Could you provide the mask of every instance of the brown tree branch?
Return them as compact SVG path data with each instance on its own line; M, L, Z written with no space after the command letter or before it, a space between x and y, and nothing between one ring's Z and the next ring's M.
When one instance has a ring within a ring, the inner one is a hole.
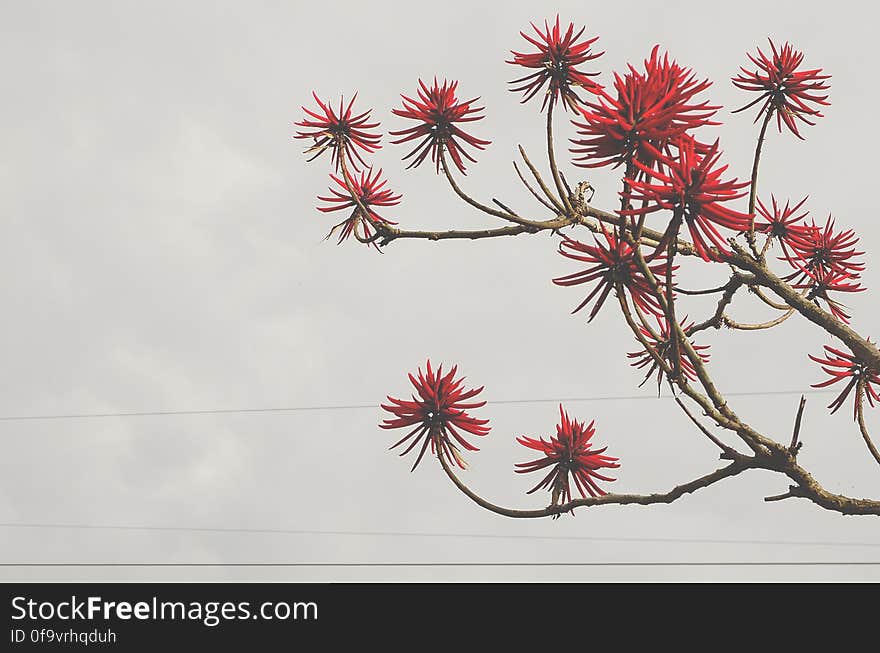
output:
M554 517L560 514L570 512L576 508L603 505L636 505L669 504L683 496L689 494L747 470L755 468L754 459L737 455L736 459L728 465L691 481L675 487L666 492L643 495L633 494L619 494L613 493L595 497L577 499L560 505L551 505L542 509L530 510L511 509L494 504L482 498L463 483L453 471L443 454L439 453L438 458L443 469L455 486L479 506L500 515L516 518L533 518Z
M866 391L864 383L859 383L857 388L856 405L856 411L857 419L861 434L871 454L877 463L880 464L880 453L874 444L868 432L864 417L863 405Z

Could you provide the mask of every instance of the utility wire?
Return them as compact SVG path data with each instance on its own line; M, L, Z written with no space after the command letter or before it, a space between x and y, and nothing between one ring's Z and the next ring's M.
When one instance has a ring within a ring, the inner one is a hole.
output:
M33 523L0 522L0 528L21 529L55 529L166 532L201 533L324 536L394 537L529 540L611 542L689 544L762 545L787 546L864 547L880 547L880 540L873 542L839 541L809 541L787 540L676 538L650 537L577 536L517 534L445 533L431 532L365 531L287 529L275 528L237 528L158 526L136 525Z
M711 562L687 561L634 561L632 562L312 562L274 563L270 562L248 563L170 563L140 562L88 563L84 562L64 563L0 563L0 568L15 567L80 567L95 568L102 567L125 568L137 567L196 568L222 568L227 567L260 568L296 567L301 568L372 568L463 567L656 567L825 567L846 566L857 567L880 566L880 561L733 561Z
M0 416L0 422L102 418L113 418L159 416L173 416L263 413L315 411L324 411L378 408L378 402L371 404L361 404L318 406L308 406L222 409L150 411L105 413L79 413L36 415ZM490 401L490 405L573 402L583 402L658 399L655 395L635 395L558 398L515 399ZM828 394L836 390L788 390L727 392L725 396L768 396L810 394ZM672 397L664 396L659 399L671 399Z

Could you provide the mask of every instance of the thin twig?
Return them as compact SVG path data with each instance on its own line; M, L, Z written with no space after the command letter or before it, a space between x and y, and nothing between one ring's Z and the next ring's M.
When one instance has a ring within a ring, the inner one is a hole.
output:
M797 454L803 444L799 440L799 438L803 415L806 403L806 398L802 394L799 404L794 425L793 432L790 444L789 449L793 454Z
M785 321L795 313L794 309L789 309L786 313L770 321L762 323L740 323L733 320L726 315L722 315L722 321L724 325L732 329L750 331L768 329L777 326Z
M692 414L684 403L679 397L675 397L675 400L687 416L698 428L706 436L725 453L728 457L737 453L735 450L722 442L715 436Z
M755 256L761 258L755 244L755 234L754 230L755 222L755 207L757 195L757 186L759 167L762 148L766 133L767 128L773 113L774 107L770 104L761 127L756 147L753 164L750 189L748 211L750 218L750 225L747 237L750 247Z
M560 174L555 157L552 124L552 117L554 104L551 102L548 108L546 126L547 146L549 166L552 174L557 191L561 199L567 216L573 215L572 207L566 190L562 183Z
M675 487L667 492L643 495L633 494L608 494L600 496L578 499L559 505L552 505L536 510L524 510L512 509L496 505L482 498L464 484L453 471L443 454L439 453L438 458L443 469L459 490L480 506L497 514L515 518L531 518L554 517L560 514L570 512L576 508L603 505L648 505L661 503L668 504L685 495L710 486L715 483L755 467L755 459L738 455L735 460L728 465L691 481Z
M549 203L536 192L525 178L517 165L516 160L512 163L519 178L530 193L545 207L555 214L558 212L558 209Z
M512 211L499 211L483 204L472 198L461 189L455 180L447 164L443 146L438 149L442 168L446 178L456 194L467 203L477 209L492 216L511 221L516 221L522 218Z
M789 310L790 307L786 304L774 301L768 297L766 295L760 287L756 285L752 285L749 289L764 303L770 307L778 310L785 311Z
M529 169L538 184L539 187L554 207L556 212L564 214L566 213L565 207L549 189L538 171L529 159L522 145L519 145L518 148L521 156L524 162Z
M864 418L863 404L866 390L863 383L859 383L857 388L856 409L857 419L862 436L871 454L879 465L880 463L880 454L869 435Z

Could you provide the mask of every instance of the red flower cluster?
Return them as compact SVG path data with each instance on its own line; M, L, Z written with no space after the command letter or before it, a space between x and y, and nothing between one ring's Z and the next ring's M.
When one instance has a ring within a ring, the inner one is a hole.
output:
M355 160L362 165L366 166L357 148L369 154L374 152L381 147L379 143L382 135L368 132L380 124L368 122L371 109L354 116L352 109L357 92L343 111L343 99L340 99L339 112L335 112L332 107L324 103L313 91L313 97L320 107L321 113L314 112L303 106L303 110L310 117L294 124L309 131L298 131L294 138L312 138L315 144L306 150L306 154L315 153L308 161L312 161L325 151L330 150L335 169L339 171L339 156L342 151L354 168L358 168Z
M337 244L340 244L353 233L360 240L369 242L373 235L372 223L397 224L378 215L372 208L379 206L393 206L399 203L402 195L394 195L391 190L384 187L388 180L381 180L381 169L373 174L371 169L360 173L360 179L351 178L354 195L350 193L344 179L331 174L330 176L344 192L331 188L332 197L318 196L319 200L330 203L324 207L317 207L319 211L326 213L353 208L351 215L333 228L328 236L341 226L341 230ZM363 229L363 235L358 234L357 229L360 224ZM368 219L362 213L361 206L367 211Z
M412 468L413 471L422 459L430 443L432 453L438 452L464 469L464 463L456 443L470 451L478 451L477 447L465 440L459 430L482 437L489 433L488 420L471 417L466 411L484 406L486 401L465 403L482 391L483 387L467 390L462 387L464 377L455 381L456 365L444 377L441 365L435 372L428 359L426 375L418 368L418 379L411 374L407 375L419 395L413 395L411 401L401 400L388 396L391 405L382 404L381 408L393 414L394 418L386 418L379 426L385 429L415 427L394 445L392 449L412 439L412 441L400 455L404 456L422 442L420 451Z
M439 173L441 148L448 152L454 163L461 172L465 173L464 157L473 162L477 162L463 149L459 140L478 149L483 149L491 143L465 133L456 123L470 122L482 119L485 116L475 115L484 108L471 106L479 97L461 103L457 98L455 93L458 81L444 82L440 86L435 77L433 86L429 88L423 81L419 79L418 100L402 95L404 108L391 110L395 115L418 121L419 125L400 131L391 131L389 134L402 137L392 142L398 144L422 138L415 148L403 158L415 157L408 167L415 167L421 164L429 154Z
M855 388L857 393L863 390L869 403L873 407L875 401L880 402L880 372L861 361L853 354L844 352L825 344L826 358L820 358L809 354L810 359L820 364L822 368L831 378L823 382L811 385L816 388L824 388L842 381L847 381L844 389L828 406L833 414L843 405L851 391ZM854 420L857 416L857 405L854 401Z
M642 334L661 359L674 369L674 363L672 357L673 349L670 337L669 321L664 318L662 320L658 317L657 339L648 329L640 324L639 328ZM627 358L632 359L631 366L640 369L648 368L647 374L639 386L643 386L656 371L657 388L659 394L664 372L652 355L645 348L641 351L627 354ZM692 381L698 379L694 365L679 346L679 368L683 376ZM692 347L702 361L706 363L710 358L709 354L704 352L709 349L709 345L697 345L692 343ZM681 323L682 329L686 334L694 323L686 324L687 318Z
M577 108L586 122L573 121L581 138L572 140L575 165L588 168L610 165L630 167L631 162L638 161L649 168L653 165L657 151L664 152L668 143L689 131L701 126L719 124L709 121L719 107L710 105L707 101L697 101L695 96L712 84L708 80L698 81L692 71L669 60L668 54L660 58L658 45L654 47L650 59L645 61L645 73L640 73L630 64L629 72L622 76L615 74L614 88L617 96L613 96L600 89L596 91L598 100Z
M818 303L819 298L826 301L832 314L847 324L850 316L842 310L841 303L832 300L828 295L828 291L845 292L859 292L865 290L858 282L861 273L865 268L864 262L852 260L865 253L856 250L858 238L853 230L835 232L833 218L829 215L824 227L820 227L813 223L803 231L790 237L788 243L791 251L786 253L785 259L795 268L795 272L785 277L785 281L792 281L795 288L809 290L808 298Z
M804 210L801 214L797 213L806 201L807 196L791 208L788 200L783 208L778 205L775 196L771 195L772 207L772 212L765 206L759 198L757 202L757 212L765 221L756 220L754 226L755 232L767 235L778 240L782 247L784 253L787 257L792 247L792 238L804 238L811 229L803 223L810 212Z
M598 470L605 468L619 468L618 459L603 454L608 447L594 450L590 449L590 441L595 434L594 421L587 425L574 419L570 419L560 403L561 422L557 425L557 434L548 440L530 438L524 436L517 438L518 442L528 448L542 453L543 457L529 462L516 464L516 473L529 473L547 468L551 468L544 478L533 488L526 493L530 494L540 489L549 489L552 493L552 505L571 502L571 490L569 477L573 478L576 487L582 497L586 498L587 494L593 497L604 495L608 493L598 486L595 479L610 482L616 480L600 474Z
M513 51L514 60L505 62L536 70L536 72L511 82L520 85L510 90L514 92L524 91L523 103L534 97L545 84L549 84L542 103L541 112L549 104L551 110L556 102L561 98L564 108L576 109L581 100L571 87L578 86L594 93L602 87L588 78L599 74L592 72L584 72L577 70L577 66L600 57L603 53L592 53L589 48L599 38L596 37L577 43L586 28L583 28L575 34L572 22L563 36L560 26L559 17L557 14L555 26L551 28L545 20L545 28L543 32L531 22L532 27L538 35L538 41L523 32L519 32L527 41L539 49L537 53L520 53Z
M725 242L715 225L739 232L748 230L751 222L750 216L728 208L722 203L745 196L750 182L722 181L721 176L729 166L715 167L720 157L717 140L702 154L694 138L684 135L674 142L678 155L672 159L650 145L646 146L657 158L659 170L635 160L635 166L643 173L646 182L635 178L627 180L631 189L630 200L644 200L643 207L624 210L620 214L632 216L641 215L665 209L673 211L675 217L687 224L697 253L706 261L716 260L716 255L710 251L710 241L722 255L730 254ZM668 238L677 237L669 229L657 249L662 248ZM677 229L676 219L672 219L670 229Z
M756 120L766 113L775 111L778 131L782 132L783 124L799 138L803 139L798 130L796 119L808 125L815 125L807 116L816 118L824 116L818 109L809 105L829 106L828 95L822 93L830 88L824 80L830 79L830 75L821 75L822 69L798 70L803 60L803 54L795 49L787 42L778 50L770 39L772 56L768 57L759 48L757 56L746 53L750 60L757 66L757 70L751 71L741 67L742 75L732 78L733 84L741 89L759 92L761 96L733 113L745 110L763 101Z
M590 293L571 313L577 313L599 295L589 315L588 322L594 318L618 282L629 291L633 301L642 311L656 315L662 315L662 309L649 282L637 264L633 248L626 241L603 228L604 243L595 235L595 245L586 244L564 236L559 247L559 253L569 259L590 264L586 269L552 280L558 286L571 286L599 281ZM665 254L660 253L648 266L661 286L665 280L667 269Z

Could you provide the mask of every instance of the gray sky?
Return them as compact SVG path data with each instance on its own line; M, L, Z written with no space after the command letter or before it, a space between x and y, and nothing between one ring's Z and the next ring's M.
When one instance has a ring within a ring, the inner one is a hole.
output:
M472 243L395 242L380 255L358 244L321 240L334 221L313 208L329 183L326 157L307 165L293 127L314 88L325 100L354 92L386 130L405 125L389 112L422 76L458 78L462 97L482 96L486 117L470 131L493 141L462 183L481 199L496 196L524 212L537 210L509 165L520 142L539 160L543 122L536 103L520 105L504 84L519 73L503 61L525 45L517 31L557 13L600 36L602 83L629 61L639 65L656 42L714 84L705 95L724 107L719 135L733 174L747 178L756 131L749 114L728 113L750 99L728 80L767 37L792 43L832 76L831 106L803 142L772 130L766 145L759 195L809 199L812 216L856 228L868 253L863 293L847 299L858 331L876 335L879 229L873 217L877 134L864 123L878 101L873 8L828 10L817 3L651 4L509 2L501 6L448 3L181 3L15 3L1 10L0 65L6 90L0 112L4 157L0 159L3 301L0 416L379 404L386 394L409 395L406 373L431 360L455 364L484 394L493 429L462 478L489 499L512 506L540 507L548 497L523 494L539 479L513 474L513 463L530 459L514 437L552 432L560 397L573 417L597 421L597 440L622 460L614 491L658 492L718 467L717 453L668 399L656 400L624 356L638 347L610 303L588 327L585 314L569 316L584 290L555 287L549 280L577 269L557 253L549 235ZM0 527L1 562L347 563L462 562L860 562L880 560L880 522L870 518L843 518L802 501L762 502L787 487L784 479L753 471L669 506L596 508L554 521L512 521L487 513L459 494L430 460L417 468L385 449L397 438L378 427L379 407L258 413L1 422L0 523L308 531L294 534ZM880 579L880 566L775 567L378 567L1 569L1 578L289 579L294 580ZM718 386L731 393L793 391L784 395L734 396L730 402L745 420L779 439L789 438L798 395L824 375L806 356L832 341L812 326L794 319L772 333L704 333ZM828 489L856 496L880 496L880 477L845 409L830 417L824 407L834 395L811 394L804 420L802 461ZM399 158L409 151L386 140L375 160L404 199L383 215L413 229L496 226L458 201L428 165L406 172ZM592 181L598 206L612 208L617 189L614 173L574 169L565 161L568 177ZM692 287L714 281L700 265L682 271ZM746 300L733 309L743 321L766 315ZM686 312L700 318L710 304L694 301ZM559 119L559 143L574 132ZM880 432L875 410L868 425Z

